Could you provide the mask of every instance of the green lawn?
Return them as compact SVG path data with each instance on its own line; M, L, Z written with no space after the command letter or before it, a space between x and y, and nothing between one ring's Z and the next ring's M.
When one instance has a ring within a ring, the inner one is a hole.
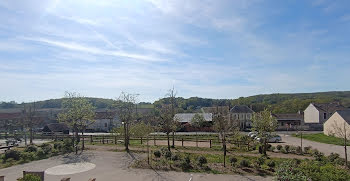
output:
M305 139L317 142L329 144L339 145L343 146L344 144L344 139L339 138L331 136L324 135L323 133L318 133L314 134L303 134L303 139ZM293 134L293 136L300 138L300 135ZM350 146L349 140L347 145Z

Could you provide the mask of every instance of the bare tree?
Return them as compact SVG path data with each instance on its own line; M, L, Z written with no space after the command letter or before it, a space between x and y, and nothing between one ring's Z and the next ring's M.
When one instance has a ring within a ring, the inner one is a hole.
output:
M177 93L174 87L173 88L168 90L168 92L166 96L170 99L171 111L171 116L174 118L176 110L176 97ZM175 145L175 133L176 129L173 129L172 132L172 146L174 149Z
M130 133L129 135L130 125L131 125L135 118L135 106L136 102L137 94L131 94L123 92L122 92L118 99L116 101L115 106L117 109L117 114L122 122L124 129L124 142L126 151L129 151L129 143Z
M23 116L24 126L29 129L30 139L30 144L33 144L33 140L34 134L33 130L35 126L37 126L42 120L38 114L37 111L36 106L36 102L33 102L28 105L24 105Z
M348 163L347 148L347 144L348 139L350 136L350 131L348 131L350 128L350 127L344 120L343 124L339 123L335 121L332 125L331 125L333 129L332 130L330 134L331 134L338 137L343 139L344 141L343 147L344 145L345 162L346 166L349 167Z
M83 136L86 129L89 125L94 123L95 113L95 107L84 97L77 93L66 92L65 97L62 103L62 108L65 110L57 116L60 122L64 122L70 125L73 129L74 134L72 140L73 138L73 146L75 143L75 138L77 142L75 148L76 154L78 151L78 145L80 141L79 131ZM83 139L82 146L82 150L84 150L85 143L84 142L84 138Z
M218 106L216 109L216 111L213 116L214 125L214 129L218 132L221 139L222 144L223 148L224 156L224 168L226 165L226 158L227 146L226 139L229 133L234 134L239 131L239 124L231 119L231 115L228 106L227 109L221 109L220 111Z
M266 108L265 110L258 113L253 113L252 122L252 124L253 130L257 132L259 138L261 138L263 146L263 153L266 157L267 145L267 141L272 132L274 132L278 125L278 123L277 121Z

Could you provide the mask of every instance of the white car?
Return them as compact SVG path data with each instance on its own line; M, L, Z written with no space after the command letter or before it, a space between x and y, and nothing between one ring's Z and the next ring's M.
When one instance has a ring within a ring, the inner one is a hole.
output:
M249 137L254 138L257 136L257 132L249 132L248 135Z
M271 135L273 136L269 136L268 143L277 143L282 141L282 138L278 135ZM257 137L254 139L260 142L262 141L261 138Z

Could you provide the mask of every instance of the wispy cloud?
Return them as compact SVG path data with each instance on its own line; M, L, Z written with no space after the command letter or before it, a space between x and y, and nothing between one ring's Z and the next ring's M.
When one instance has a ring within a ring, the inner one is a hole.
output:
M73 42L69 42L59 41L42 38L30 38L26 37L25 40L35 41L37 42L41 42L49 45L58 47L74 51L79 51L85 53L93 54L102 55L112 56L129 58L139 60L154 62L161 61L166 61L168 60L157 57L149 55L144 55L128 53L128 52L108 50L103 49L95 47L84 45L77 43Z

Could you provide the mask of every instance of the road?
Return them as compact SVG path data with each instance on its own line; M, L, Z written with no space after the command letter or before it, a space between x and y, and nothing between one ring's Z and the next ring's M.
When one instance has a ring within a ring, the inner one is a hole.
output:
M303 140L303 147L310 146L317 149L321 152L322 152L326 155L330 155L332 153L337 153L341 156L339 157L345 158L344 149L344 147L343 146L335 145L328 144L311 141L304 139ZM287 134L279 134L282 138L282 143L272 143L273 146L279 145L289 145L300 146L300 138L297 138ZM348 151L348 157L350 157L350 153Z
M21 177L22 171L42 171L46 170L45 176L45 180L52 181L58 181L63 178L70 177L72 181L87 181L91 178L95 178L99 181L116 181L121 180L136 181L140 180L153 181L160 181L164 180L173 181L188 181L191 177L191 173L177 172L170 172L156 171L148 169L133 169L128 167L133 160L138 158L138 155L132 155L122 152L92 151L88 151L77 156L73 154L66 156L59 156L47 159L2 169L0 169L0 175L5 175L5 180L15 180L20 177ZM251 176L233 175L219 175L199 173L193 173L193 177L192 181L207 181L211 180L222 181L268 181L273 179L270 177ZM69 167L61 164L71 164L73 163L89 163L87 164L82 164L80 170ZM70 172L74 174L64 175L59 175ZM84 172L79 172L82 170L87 170ZM49 175L48 173L53 174L57 175Z

